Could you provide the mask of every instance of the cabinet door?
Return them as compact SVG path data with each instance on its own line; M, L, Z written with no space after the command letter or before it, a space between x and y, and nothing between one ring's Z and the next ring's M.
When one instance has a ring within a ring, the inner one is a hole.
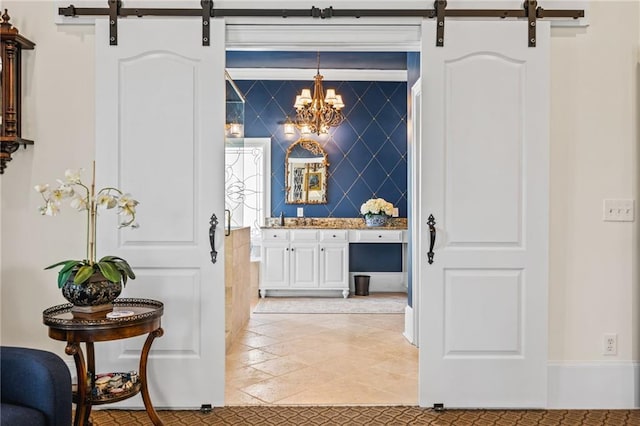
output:
M318 288L318 274L319 270L318 263L318 243L291 243L290 248L291 265L290 284L292 288Z
M348 244L323 244L320 249L320 281L319 286L326 288L344 288L348 287Z
M289 286L289 264L290 260L289 255L289 247L288 243L263 243L262 250L261 273L262 271L261 288L285 288Z

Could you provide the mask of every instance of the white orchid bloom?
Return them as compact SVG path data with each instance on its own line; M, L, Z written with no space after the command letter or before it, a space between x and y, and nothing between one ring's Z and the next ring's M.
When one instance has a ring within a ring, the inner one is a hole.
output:
M63 199L64 198L68 198L72 197L75 193L75 192L72 186L65 183L61 182L61 184L59 188L57 188L61 191Z
M65 193L59 188L57 188L51 191L50 201L51 200L57 202L58 202L65 198Z
M49 190L49 186L48 184L44 184L42 185L35 185L34 187L35 191L36 191L42 194Z
M135 216L135 207L139 204L137 200L133 199L130 194L124 194L119 198L118 203L120 209L119 214L127 216Z
M48 201L44 209L44 215L51 216L55 216L60 210L59 206L56 202Z
M76 195L78 196L74 197L70 203L70 206L75 209L79 211L83 211L88 209L88 204L86 198Z
M77 184L81 183L80 176L82 172L82 169L75 170L69 169L68 168L65 172L65 177L68 183Z
M99 194L96 201L98 207L108 209L114 208L118 203L117 198L110 194L106 193L104 194Z

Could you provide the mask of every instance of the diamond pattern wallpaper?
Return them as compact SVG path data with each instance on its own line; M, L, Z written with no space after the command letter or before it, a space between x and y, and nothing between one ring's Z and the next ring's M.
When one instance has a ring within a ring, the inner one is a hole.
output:
M270 137L272 145L271 152L271 216L277 216L282 212L288 217L296 216L296 207L304 207L304 216L309 217L358 217L361 204L371 197L381 197L394 204L399 210L400 217L407 217L407 82L370 82L324 81L324 89L333 88L343 96L345 121L339 126L330 130L328 135L311 135L327 152L329 161L328 192L328 203L317 205L297 205L285 204L285 155L287 149L300 135L288 136L283 133L283 124L287 117L294 118L295 112L293 105L296 95L304 88L312 89L312 72L308 81L242 80L234 81L246 97L245 112L245 137Z

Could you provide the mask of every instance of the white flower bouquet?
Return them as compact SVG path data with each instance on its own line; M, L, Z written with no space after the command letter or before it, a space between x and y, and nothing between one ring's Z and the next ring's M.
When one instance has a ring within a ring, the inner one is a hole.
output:
M373 215L381 214L386 216L391 217L394 209L393 204L381 198L374 199L370 199L361 205L360 212L366 217Z

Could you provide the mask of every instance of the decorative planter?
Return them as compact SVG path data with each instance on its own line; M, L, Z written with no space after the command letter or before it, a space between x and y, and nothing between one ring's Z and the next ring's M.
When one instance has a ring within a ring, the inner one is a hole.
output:
M365 220L366 226L371 227L376 227L383 226L386 224L387 220L387 216L384 214L368 214L366 215L365 216Z
M92 275L89 280L81 284L75 284L73 281L75 274L72 275L62 287L62 293L66 300L73 304L72 312L78 312L89 313L105 311L112 309L112 303L120 294L122 290L122 286L121 282L115 283L106 279L101 273L97 272Z

